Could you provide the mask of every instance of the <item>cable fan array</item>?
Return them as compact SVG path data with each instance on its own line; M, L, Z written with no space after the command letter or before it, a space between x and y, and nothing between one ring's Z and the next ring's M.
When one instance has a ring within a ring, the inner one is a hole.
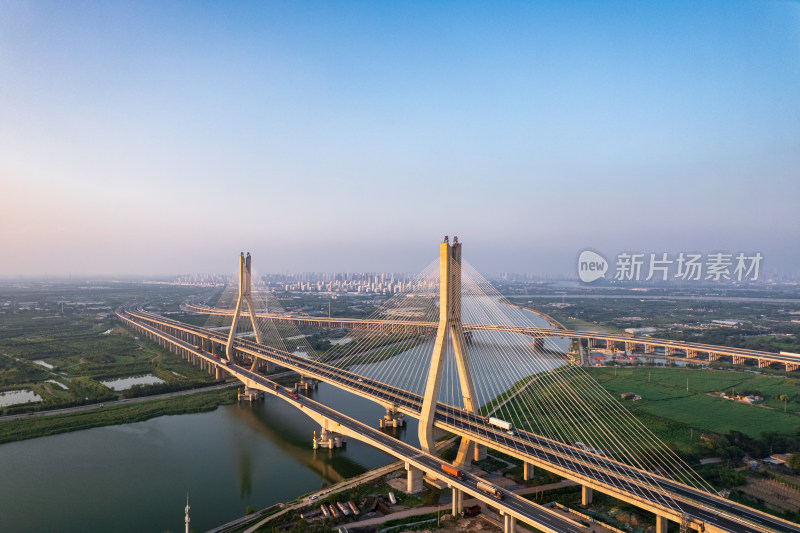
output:
M306 334L302 333L296 324L289 322L277 321L272 319L271 315L280 315L285 314L285 310L274 293L269 290L254 269L252 276L251 295L255 309L255 324L258 330L261 344L275 349L300 355L313 359L319 357L309 342ZM221 309L231 309L235 307L238 295L238 281L231 277L214 306ZM255 341L255 335L246 306L243 305L241 315L236 325L235 336ZM231 324L231 316L209 314L206 324L207 328L229 331Z
M518 429L506 444L526 454L532 449L546 450L552 462L591 478L602 479L605 472L615 474L627 484L627 490L680 510L680 505L659 488L645 471L713 493L713 489L567 354L571 339L545 336L540 331L548 325L540 316L512 305L466 261L461 262L461 292L459 301L466 349L476 397L472 399L478 416L499 418ZM409 285L407 291L394 295L366 319L370 329L351 330L347 336L353 340L317 356L298 326L270 318L285 311L254 274L253 300L257 310L256 323L262 344L301 355L387 385L422 396L428 375L439 318L439 260L428 265ZM438 402L459 410L464 406L452 341L448 340ZM216 307L234 307L237 293L232 282L220 297ZM230 318L210 316L207 327L230 327ZM238 320L237 335L253 335L249 319Z
M650 492L650 497L663 500L663 491L654 492L650 476L644 476L635 469L643 470L708 491L714 490L568 355L571 340L536 334L548 325L540 316L512 305L465 260L461 272L461 317L476 398L472 401L481 416L501 418L520 430L509 442L521 450L529 445L545 445L556 451L563 466L578 469L588 476L596 476L596 462L601 460L603 467L631 480L631 491ZM352 342L322 355L322 360L367 378L422 395L427 379L438 319L439 299L438 261L428 266L414 281L407 292L393 296L366 320L376 322L373 331L351 331ZM448 344L438 402L457 408L464 407L451 340ZM498 327L526 329L526 334L491 328ZM585 461L587 457L594 457L595 463Z

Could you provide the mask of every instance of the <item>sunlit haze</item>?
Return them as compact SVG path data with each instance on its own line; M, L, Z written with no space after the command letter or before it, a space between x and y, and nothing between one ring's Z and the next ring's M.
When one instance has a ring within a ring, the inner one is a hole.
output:
M572 274L579 250L663 252L696 251L762 252L768 271L800 275L800 2L722 0L717 2L139 2L0 2L0 276L163 275L186 272L233 273L239 251L251 251L259 272L369 270L418 272L435 258L442 235L459 235L467 260L487 276L501 271Z

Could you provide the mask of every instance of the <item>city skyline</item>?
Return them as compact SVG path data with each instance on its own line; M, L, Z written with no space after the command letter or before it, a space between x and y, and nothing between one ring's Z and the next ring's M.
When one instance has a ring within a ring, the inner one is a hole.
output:
M762 253L765 271L797 275L800 180L800 4L740 1L631 5L623 2L375 5L355 3L183 4L3 3L0 7L0 74L6 82L0 88L0 276L168 275L180 272L232 272L234 255L251 250L259 272L312 271L419 271L434 259L443 234L460 236L466 260L488 276L502 271L573 275L578 252L591 247L611 259L618 251Z

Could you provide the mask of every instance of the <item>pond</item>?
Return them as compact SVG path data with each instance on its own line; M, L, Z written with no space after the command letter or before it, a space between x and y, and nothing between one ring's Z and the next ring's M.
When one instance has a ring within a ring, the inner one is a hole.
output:
M113 379L105 381L101 381L101 383L115 391L121 391L126 390L135 385L147 385L165 383L165 381L151 374Z

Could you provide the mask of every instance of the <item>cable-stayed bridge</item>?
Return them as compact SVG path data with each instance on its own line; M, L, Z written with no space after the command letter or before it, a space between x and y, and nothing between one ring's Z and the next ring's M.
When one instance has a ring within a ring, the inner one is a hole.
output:
M275 394L318 422L324 431L355 437L406 461L409 489L420 486L422 471L453 486L453 511L459 511L463 491L489 502L505 514L506 531L511 531L517 518L546 531L573 531L578 525L465 473L462 480L445 473L432 445L436 431L447 431L463 437L454 466L461 469L488 447L523 460L527 478L537 466L582 484L584 503L590 503L594 489L657 514L658 533L665 532L668 519L680 523L683 530L800 532L800 526L723 499L580 368L566 364L552 338L542 336L538 349L519 310L503 304L489 284L461 260L461 245L441 243L439 260L420 275L413 291L393 298L370 319L377 330L363 330L355 341L317 357L312 350L290 352L285 343L303 343L304 335L293 335L284 328L292 324L273 321L277 303L264 302L268 312L260 313L252 300L250 258L240 257L238 295L229 333L183 323L138 309L120 308L118 316L136 330L222 377L226 372L241 380L247 387ZM377 402L387 408L387 421L406 415L420 419L420 451L280 386L256 371L262 364L287 368ZM244 329L237 326L242 315L250 318Z

